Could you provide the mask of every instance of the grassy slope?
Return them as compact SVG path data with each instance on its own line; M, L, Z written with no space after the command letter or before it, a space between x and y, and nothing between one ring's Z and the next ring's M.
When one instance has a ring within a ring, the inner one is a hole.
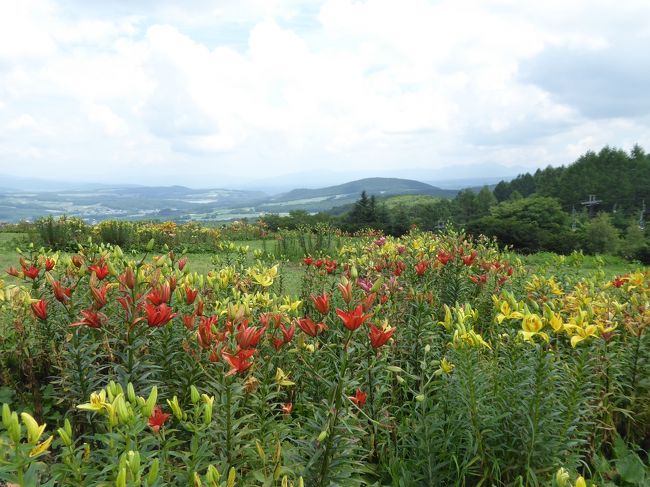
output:
M404 207L408 208L419 204L426 203L431 203L440 200L441 198L436 196L430 195L398 195L396 196L392 196L384 199L380 199L381 202L384 203L389 210L398 207Z

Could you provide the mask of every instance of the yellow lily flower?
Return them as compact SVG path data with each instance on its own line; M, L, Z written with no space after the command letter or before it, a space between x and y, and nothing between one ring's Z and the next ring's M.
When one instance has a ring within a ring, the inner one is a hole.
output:
M530 313L525 315L522 321L522 330L519 331L525 341L531 341L533 336L539 335L546 341L550 340L547 334L542 332L543 324L542 320L540 316L534 313Z
M472 330L466 331L462 331L457 329L454 333L453 337L452 342L454 346L459 348L465 345L468 345L474 347L478 347L483 346L491 350L491 346L479 335Z
M285 296L283 300L283 304L279 306L279 310L288 313L293 312L297 312L300 308L302 304L301 300L292 301L290 297Z
M510 305L507 301L503 301L500 306L500 313L496 315L496 320L500 325L504 320L519 319L524 318L524 315L517 311L513 311L510 306Z
M445 316L443 321L439 321L438 324L442 325L448 331L452 330L451 329L452 323L452 315L451 310L448 305L445 304L444 307L445 312Z
M574 349L577 344L586 339L590 337L597 336L598 327L594 325L587 325L583 327L572 325L567 325L564 327L575 332L571 338L571 345Z
M564 330L565 325L560 314L552 312L551 312L549 317L547 320L552 329L557 333L558 333Z
M91 402L76 406L79 409L91 411L100 411L107 407L108 403L106 401L106 391L102 389L99 393L92 392L90 397L90 401Z
M48 450L52 442L54 437L50 435L46 440L39 444L30 451L29 456L31 458L35 457L43 453L47 450Z
M440 368L434 372L435 375L450 374L452 374L451 373L455 367L455 365L447 360L444 356L440 363Z
M275 376L275 380L279 387L280 386L292 386L296 384L288 379L288 374L285 373L281 368L277 368Z

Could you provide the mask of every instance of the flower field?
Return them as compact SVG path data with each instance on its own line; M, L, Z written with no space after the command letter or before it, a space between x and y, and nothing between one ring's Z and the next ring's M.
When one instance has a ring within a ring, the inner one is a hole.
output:
M31 247L17 255L0 290L0 480L17 485L204 486L547 486L642 486L650 483L647 452L650 448L650 307L650 272L642 269L610 278L598 273L584 275L567 266L536 274L487 239L474 239L452 232L437 235L413 231L400 239L372 236L347 240L335 255L308 255L301 261L299 291L293 295L285 294L286 267L268 252L257 251L252 262L233 244L206 274L194 272L192 260L170 251L135 256L117 246L89 244L68 255Z

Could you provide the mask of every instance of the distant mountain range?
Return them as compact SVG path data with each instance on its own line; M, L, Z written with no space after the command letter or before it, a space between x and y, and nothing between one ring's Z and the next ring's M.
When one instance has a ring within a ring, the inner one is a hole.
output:
M424 195L445 198L454 197L458 189L444 189L416 180L396 178L366 178L342 184L313 189L307 188L296 189L276 195L269 195L261 191L225 189L193 189L182 186L166 186L162 187L89 185L49 190L0 189L0 222L14 222L22 220L32 220L40 216L61 215L77 216L89 221L99 221L107 219L158 219L182 221L218 221L255 217L268 213L285 214L293 210L302 210L312 212L325 211L350 204L358 199L362 191L379 198L397 195Z

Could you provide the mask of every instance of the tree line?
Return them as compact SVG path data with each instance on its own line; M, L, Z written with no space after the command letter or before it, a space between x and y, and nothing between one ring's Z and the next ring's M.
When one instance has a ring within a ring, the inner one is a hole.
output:
M650 264L650 238L643 204L650 205L650 155L637 145L628 153L623 150L607 147L598 152L587 152L569 166L551 167L520 175L510 181L502 181L493 188L467 189L461 191L452 199L408 199L389 208L384 201L364 192L348 211L341 214L323 213L312 215L303 211L293 211L286 217L268 215L262 218L272 230L280 228L294 228L319 224L327 224L349 232L372 228L397 236L406 233L413 225L423 230L436 231L450 225L464 229L471 233L496 237L502 245L509 245L522 252L552 251L562 253L580 250L590 254L601 253L616 254ZM598 203L586 206L591 194Z

